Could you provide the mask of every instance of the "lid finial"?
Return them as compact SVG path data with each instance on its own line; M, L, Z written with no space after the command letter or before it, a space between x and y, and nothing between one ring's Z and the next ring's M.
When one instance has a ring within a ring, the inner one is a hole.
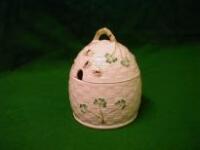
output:
M115 37L111 31L111 30L105 27L104 27L100 29L96 32L96 33L93 39L94 40L99 40L101 36L105 34L107 37L108 35L109 40L112 41L116 41Z

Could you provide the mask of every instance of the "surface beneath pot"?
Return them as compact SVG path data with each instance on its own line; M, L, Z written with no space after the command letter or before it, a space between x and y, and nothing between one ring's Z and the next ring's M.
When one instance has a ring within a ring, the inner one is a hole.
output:
M58 61L58 57L42 58L11 72L2 72L0 75L0 150L7 150L79 150L100 150L104 149L117 150L174 150L199 150L200 146L199 142L200 136L200 120L199 116L200 112L199 105L200 107L200 77L200 63L199 59L200 53L200 45L185 45L169 47L149 45L134 49L142 72L143 84L143 95L141 107L136 120L123 128L103 131L85 127L74 120L70 106L67 90L66 76L69 72L73 60L66 60L66 58Z

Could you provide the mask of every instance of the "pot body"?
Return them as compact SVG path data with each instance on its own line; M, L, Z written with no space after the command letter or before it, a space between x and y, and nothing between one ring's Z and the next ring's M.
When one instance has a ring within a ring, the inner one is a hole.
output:
M131 80L121 82L111 83L96 83L86 82L70 76L69 83L69 91L70 101L74 116L77 121L82 124L89 127L100 129L105 129L116 128L124 126L131 122L136 118L140 104L141 100L141 80L139 75Z

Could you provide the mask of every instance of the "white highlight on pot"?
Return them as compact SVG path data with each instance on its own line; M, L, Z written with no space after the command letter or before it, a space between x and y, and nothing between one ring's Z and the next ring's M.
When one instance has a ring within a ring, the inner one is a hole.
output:
M104 56L100 55L97 55L92 58L92 62L94 63L96 67L101 68L104 66L105 66L105 64L106 60Z

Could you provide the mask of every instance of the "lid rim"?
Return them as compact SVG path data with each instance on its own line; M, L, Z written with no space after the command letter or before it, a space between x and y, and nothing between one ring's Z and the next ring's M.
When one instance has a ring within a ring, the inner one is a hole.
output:
M114 82L101 82L103 83L99 82L92 82L88 81L80 80L75 77L72 76L69 78L74 79L78 81L83 83L96 84L114 84L127 82L135 79L140 77L140 73L137 74L137 75L132 78L131 78L127 80L120 81Z

